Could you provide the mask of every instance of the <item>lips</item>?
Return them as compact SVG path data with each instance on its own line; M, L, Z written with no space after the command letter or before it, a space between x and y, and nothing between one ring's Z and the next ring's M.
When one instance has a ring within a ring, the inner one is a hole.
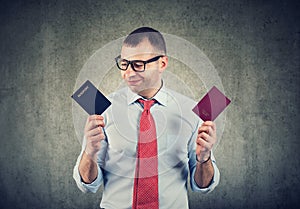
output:
M141 80L136 80L132 81L127 81L129 85L133 86L138 84Z

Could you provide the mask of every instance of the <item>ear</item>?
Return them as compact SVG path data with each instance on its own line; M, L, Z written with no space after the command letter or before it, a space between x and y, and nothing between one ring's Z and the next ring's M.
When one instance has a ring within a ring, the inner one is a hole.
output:
M167 68L168 64L168 57L167 56L163 56L162 58L161 56L160 63L159 62L160 66L159 70L161 73Z

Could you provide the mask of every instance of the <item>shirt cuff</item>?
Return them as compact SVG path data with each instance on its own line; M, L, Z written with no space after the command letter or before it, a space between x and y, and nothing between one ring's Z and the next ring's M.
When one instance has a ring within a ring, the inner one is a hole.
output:
M214 160L212 160L212 164L214 169L214 175L212 180L209 186L205 188L200 188L196 183L194 178L196 169L196 166L192 173L191 178L191 189L196 192L207 193L208 193L214 190L214 189L219 183L220 178L220 174L219 169L218 169Z
M102 177L102 172L98 164L97 167L98 173L97 177L94 181L89 184L87 184L83 182L79 172L79 162L77 162L74 168L73 173L73 177L78 187L82 192L87 193L96 193L98 189L102 183L103 178ZM79 157L80 159L80 156Z

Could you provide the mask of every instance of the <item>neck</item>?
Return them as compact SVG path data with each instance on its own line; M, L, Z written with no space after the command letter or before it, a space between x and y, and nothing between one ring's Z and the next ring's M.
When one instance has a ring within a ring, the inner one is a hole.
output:
M161 79L160 85L157 87L152 88L144 90L138 93L138 95L139 95L147 99L150 99L154 97L159 91L162 87L163 86L163 82Z

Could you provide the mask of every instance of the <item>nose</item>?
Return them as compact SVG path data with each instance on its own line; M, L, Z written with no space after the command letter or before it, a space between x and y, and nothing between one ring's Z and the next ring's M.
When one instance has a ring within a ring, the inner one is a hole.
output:
M129 65L126 71L122 71L124 72L124 78L131 77L136 75L136 72L133 70L131 65Z

